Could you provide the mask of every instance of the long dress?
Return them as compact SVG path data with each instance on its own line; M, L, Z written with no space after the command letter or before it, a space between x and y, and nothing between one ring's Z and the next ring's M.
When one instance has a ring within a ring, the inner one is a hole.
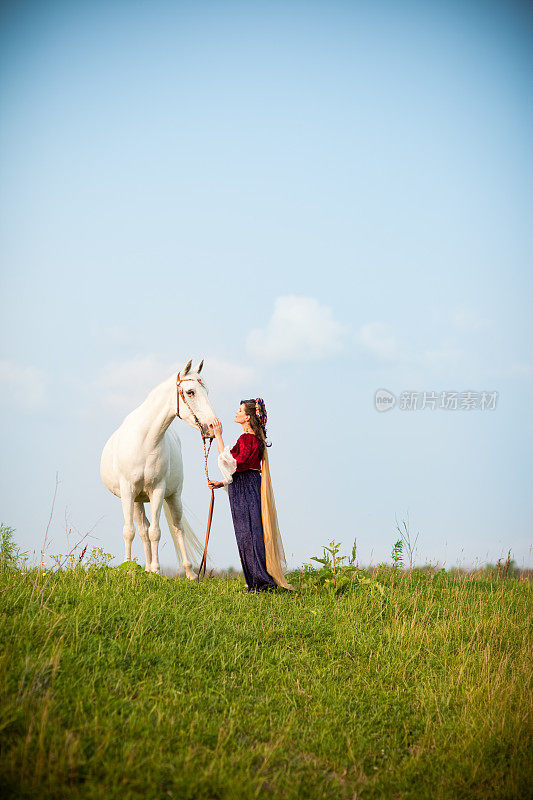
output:
M234 447L230 451L227 447L219 456L219 466L224 477L224 484L227 488L239 554L247 586L249 592L269 591L277 588L277 583L267 571L264 537L261 510L261 443L257 436L245 433L240 436Z

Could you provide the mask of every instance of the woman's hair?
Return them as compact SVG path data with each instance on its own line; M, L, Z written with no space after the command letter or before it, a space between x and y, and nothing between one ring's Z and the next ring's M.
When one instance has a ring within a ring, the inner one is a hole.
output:
M266 442L266 418L267 420L266 407L261 397L256 399L242 400L240 401L244 406L245 413L250 416L250 425L253 431L262 444L261 453L265 444L268 447L272 446ZM256 413L259 411L260 416Z

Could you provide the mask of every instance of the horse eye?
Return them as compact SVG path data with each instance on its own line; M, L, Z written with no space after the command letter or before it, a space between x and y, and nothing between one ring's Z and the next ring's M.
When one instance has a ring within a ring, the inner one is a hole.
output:
M186 393L190 396L193 396L194 394L194 390L190 390Z

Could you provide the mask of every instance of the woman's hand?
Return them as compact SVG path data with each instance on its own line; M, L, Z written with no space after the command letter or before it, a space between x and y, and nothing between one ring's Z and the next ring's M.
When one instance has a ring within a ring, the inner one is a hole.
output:
M221 488L225 485L224 484L223 482L209 480L208 484L211 489Z
M216 417L210 425L210 427L212 431L217 438L222 435L222 425L219 419L217 418Z
M225 448L224 443L222 437L222 424L219 419L215 417L212 423L210 423L210 428L217 441L217 446L219 453L223 452Z

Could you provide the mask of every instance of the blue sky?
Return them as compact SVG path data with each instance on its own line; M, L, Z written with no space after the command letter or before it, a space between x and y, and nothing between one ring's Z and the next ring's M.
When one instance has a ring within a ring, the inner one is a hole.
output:
M99 457L107 438L150 389L190 359L205 359L205 378L228 444L242 432L232 420L240 398L262 395L269 411L270 461L281 531L291 567L306 561L334 537L349 551L356 536L362 563L387 559L395 538L395 519L409 517L420 560L454 565L496 560L510 548L518 564L532 564L532 507L531 499L533 362L531 320L532 287L531 18L526 3L510 2L125 2L4 2L0 38L0 241L2 265L2 520L15 528L22 548L40 552L58 472L60 482L50 530L51 552L65 552L67 531L92 534L89 542L123 558L121 507L99 480ZM374 393L380 387L393 392L498 391L496 409L375 410ZM209 496L204 480L202 447L194 430L180 425L185 461L184 502L198 537L204 534ZM210 552L216 566L240 566L227 497L218 493ZM170 538L164 523L162 564L175 564ZM138 537L133 552L142 560ZM218 473L212 452L210 474Z

